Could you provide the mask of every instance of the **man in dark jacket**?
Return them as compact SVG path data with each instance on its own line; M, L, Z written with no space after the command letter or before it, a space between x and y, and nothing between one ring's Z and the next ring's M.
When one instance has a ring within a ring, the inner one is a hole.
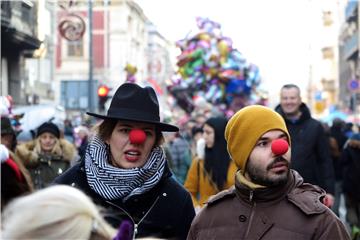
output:
M349 224L351 228L353 239L360 239L360 133L354 133L346 143L343 151L341 157L341 161L343 165L343 189L345 197L346 213L346 219Z
M321 202L326 193L320 187L303 182L302 178L296 171L289 168L291 156L290 137L283 118L274 111L266 107L256 105L246 107L237 112L229 121L225 130L225 136L229 153L239 169L235 177L235 186L218 194L211 198L203 210L195 217L189 232L188 239L339 239L350 239L345 227L337 216Z
M321 123L318 121L312 118L308 107L302 102L299 87L293 84L288 84L281 87L280 100L280 105L277 106L275 110L284 118L292 140L293 145L292 150L292 159L291 168L297 171L303 177L304 181L313 184L318 185L324 189L327 193L326 202L327 206L331 207L334 201L335 181L334 169L330 153L329 140Z

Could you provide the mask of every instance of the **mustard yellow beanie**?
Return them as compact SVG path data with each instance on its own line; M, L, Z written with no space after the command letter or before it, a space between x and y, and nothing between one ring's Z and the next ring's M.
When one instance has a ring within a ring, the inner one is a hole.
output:
M259 105L252 105L243 108L233 115L227 124L225 131L225 138L227 142L227 148L230 155L239 169L245 170L247 160L258 139L265 133L271 130L280 130L287 134L290 143L290 137L285 122L281 116L270 108Z

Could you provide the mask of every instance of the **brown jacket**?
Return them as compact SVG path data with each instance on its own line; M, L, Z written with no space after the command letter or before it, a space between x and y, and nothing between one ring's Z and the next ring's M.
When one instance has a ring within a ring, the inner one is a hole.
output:
M304 183L302 177L296 172L292 170L288 183L282 187L251 190L236 180L235 187L224 191L218 194L210 200L208 204L195 218L193 222L187 239L266 239L327 239L350 239L345 227L332 211L323 205L320 200L326 193L319 187Z

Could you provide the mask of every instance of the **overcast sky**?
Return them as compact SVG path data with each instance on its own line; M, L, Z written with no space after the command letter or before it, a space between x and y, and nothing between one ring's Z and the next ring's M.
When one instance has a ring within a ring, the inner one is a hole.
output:
M251 62L259 66L265 87L273 94L277 93L279 88L286 83L297 83L305 92L308 81L308 76L310 60L310 43L316 41L318 32L316 28L317 22L321 18L321 14L313 14L316 10L315 5L320 1L314 0L222 0L215 1L209 0L136 0L148 18L157 26L158 30L163 36L172 41L182 40L191 30L196 30L196 16L207 17L221 24L223 35L232 39L235 47Z

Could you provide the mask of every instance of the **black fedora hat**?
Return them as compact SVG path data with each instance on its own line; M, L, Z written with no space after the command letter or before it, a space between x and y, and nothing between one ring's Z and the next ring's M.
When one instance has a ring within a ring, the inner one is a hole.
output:
M117 89L113 97L109 108L106 115L102 115L94 113L87 112L87 114L98 118L105 119L111 119L126 120L142 122L151 123L155 124L161 131L174 132L180 131L178 127L166 123L160 122L159 105L157 97L154 89L148 86L143 88L138 85L134 83L124 83Z

